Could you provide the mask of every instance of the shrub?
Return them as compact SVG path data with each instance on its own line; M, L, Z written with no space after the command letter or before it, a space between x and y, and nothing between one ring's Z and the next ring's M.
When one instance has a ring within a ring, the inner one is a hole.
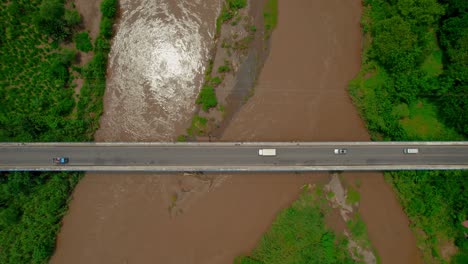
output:
M115 16L117 9L117 0L103 0L100 7L101 7L101 11L104 17L111 19L113 19Z
M356 203L360 201L360 196L359 192L355 190L355 189L350 186L349 186L347 191L346 202L351 205L357 204Z
M196 115L192 120L191 126L187 129L187 134L190 136L203 134L206 127L207 121L207 119L203 117Z
M247 0L227 0L228 5L230 9L237 10L243 8L247 5Z
M230 72L231 70L231 68L229 64L229 61L225 60L224 66L223 64L222 66L218 67L218 73L223 73Z
M64 19L65 19L67 26L72 27L78 26L81 22L81 17L78 11L76 10L66 10Z
M216 107L218 102L217 101L216 95L213 87L211 86L205 85L201 90L200 94L197 100L196 101L197 104L201 104L204 111L208 111L211 108Z
M39 8L39 11L34 18L34 21L39 30L50 37L56 40L63 39L66 35L65 27L64 27L66 23L64 19L65 10L63 2L60 0L43 0Z
M111 38L113 33L113 24L112 20L106 17L103 17L100 24L100 34L106 38Z
M214 85L212 86L217 87L222 81L222 79L220 77L216 76L217 77L213 77L210 81L211 85Z
M228 21L233 18L234 14L234 13L225 6L223 6L220 17L221 22L223 23Z
M95 42L95 51L100 52L109 52L110 50L110 43L108 39L106 39L103 35L99 35L101 36L98 36Z
M90 38L87 32L82 32L77 34L76 34L74 39L76 46L77 49L84 52L88 52L92 50L93 48Z

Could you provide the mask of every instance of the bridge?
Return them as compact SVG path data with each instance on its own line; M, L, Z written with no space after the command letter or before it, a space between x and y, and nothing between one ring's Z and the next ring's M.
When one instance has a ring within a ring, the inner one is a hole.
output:
M468 142L463 140L458 142L230 142L208 143L0 143L0 171L135 171L176 172L271 171L323 171L418 170L445 170L468 169ZM276 156L260 156L258 150L265 148L276 148ZM70 161L66 164L53 164L53 157L68 157ZM417 148L420 153L412 154L404 153L405 148ZM335 154L334 149L347 149L347 154Z

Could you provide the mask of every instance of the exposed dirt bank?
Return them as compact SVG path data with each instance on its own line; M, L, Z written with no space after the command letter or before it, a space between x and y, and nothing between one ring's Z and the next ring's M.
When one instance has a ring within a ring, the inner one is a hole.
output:
M94 41L98 35L99 31L99 27L101 19L100 4L102 0L73 0L78 11L82 16L83 26L89 31L89 35L90 35Z
M102 0L72 0L71 3L75 5L76 10L80 13L82 20L82 25L89 34L93 43L99 33L99 27L101 19L100 4ZM82 66L86 64L91 60L95 53L92 51L86 53L78 50L79 66ZM79 95L84 82L82 78L80 77L74 79L74 84L77 86L74 89L76 97ZM72 47L67 48L74 48L74 43Z

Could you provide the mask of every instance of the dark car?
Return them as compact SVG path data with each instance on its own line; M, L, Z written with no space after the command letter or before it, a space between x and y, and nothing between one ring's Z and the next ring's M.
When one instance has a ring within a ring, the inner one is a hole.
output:
M69 158L67 157L55 157L54 159L53 157L53 162L56 164L67 164L69 162Z

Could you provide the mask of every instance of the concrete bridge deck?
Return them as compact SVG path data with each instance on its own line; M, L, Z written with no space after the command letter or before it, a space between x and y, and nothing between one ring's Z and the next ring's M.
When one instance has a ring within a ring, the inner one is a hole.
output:
M206 143L0 143L0 171L147 171L166 172L189 171L334 171L357 170L437 170L468 169L468 142L461 142L228 142ZM275 148L277 153L275 157L258 156L258 150L262 148ZM69 163L64 165L57 165L52 162L53 157L69 157ZM419 148L419 154L406 154L402 151L406 148ZM336 148L347 148L347 154L341 155L333 154Z

